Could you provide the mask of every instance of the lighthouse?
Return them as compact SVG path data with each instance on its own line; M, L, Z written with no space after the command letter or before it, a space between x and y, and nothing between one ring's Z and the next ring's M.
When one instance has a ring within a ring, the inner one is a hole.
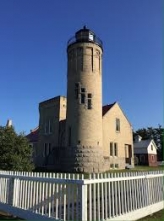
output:
M86 172L100 172L104 171L103 164L103 149L102 126L102 60L103 46L102 42L93 31L92 31L85 26L83 28L76 32L74 36L68 41L67 48L67 102L66 125L65 131L66 135L65 140L65 161L63 165L67 171Z

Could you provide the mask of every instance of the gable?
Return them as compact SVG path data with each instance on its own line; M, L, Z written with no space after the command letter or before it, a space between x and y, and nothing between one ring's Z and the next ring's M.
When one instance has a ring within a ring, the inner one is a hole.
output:
M157 154L157 147L153 139L152 139L148 146L147 150L149 154Z
M155 143L154 140L150 139L146 139L148 140L142 140L138 142L134 142L134 153L137 154L137 153L139 154L143 153L152 154L157 154L157 148Z
M112 103L114 104L105 105L103 108L103 112L104 110L103 114L103 118L106 117L111 116L109 115L113 115L113 112L115 112L114 116L119 118L119 116L123 117L127 122L130 126L131 127L132 127L130 122L119 105L117 102Z

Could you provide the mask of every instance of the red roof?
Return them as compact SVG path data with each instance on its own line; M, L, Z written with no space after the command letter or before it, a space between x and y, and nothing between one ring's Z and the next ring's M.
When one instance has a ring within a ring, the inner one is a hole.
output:
M29 141L32 142L37 142L38 141L39 129L38 127L36 128L35 129L31 131L31 133L26 136Z
M116 102L113 103L108 105L103 106L102 109L102 116L103 116L113 107Z

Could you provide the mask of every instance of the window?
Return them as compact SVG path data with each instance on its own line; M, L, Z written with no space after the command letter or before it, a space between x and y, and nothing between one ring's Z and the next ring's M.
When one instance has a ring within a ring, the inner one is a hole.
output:
M110 164L110 168L114 169L112 168L114 168L114 164Z
M88 99L88 109L92 109L92 100L90 99Z
M119 166L118 164L115 164L115 167L116 169L120 167Z
M85 93L85 88L81 88L81 93Z
M46 120L45 125L45 129L44 127L45 134L49 134L52 133L52 129L51 120L49 119L50 120Z
M81 104L85 104L85 94L81 94Z
M118 131L119 133L120 129L120 119L116 118L116 131Z
M52 149L51 148L51 143L49 143L48 146L48 153L50 154Z
M45 134L49 133L48 132L48 126L47 122L45 122L44 129Z
M52 133L52 129L51 122L49 119L49 134Z
M92 109L92 94L90 93L89 92L87 96L88 98L87 107L88 109Z
M117 156L118 154L118 152L117 143L114 143L114 156Z
M153 145L151 145L151 150L153 150Z
M151 155L151 161L154 162L155 160L155 159L154 155Z
M81 104L85 104L85 88L81 88Z
M110 156L118 156L118 147L117 143L110 142Z
M113 156L113 144L114 143L110 142L110 156Z
M51 151L51 143L44 143L44 147L43 156L45 157L49 155Z
M71 146L71 127L69 127L68 130L68 146Z

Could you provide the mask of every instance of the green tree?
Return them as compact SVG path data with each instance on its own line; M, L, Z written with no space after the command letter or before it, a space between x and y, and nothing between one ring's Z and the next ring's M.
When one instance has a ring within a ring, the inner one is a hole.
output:
M16 133L13 127L4 127L0 126L0 169L5 170L27 171L32 171L32 170L34 167L32 161L32 150L30 146L29 148L29 144L27 139L24 135L23 133L19 134Z
M140 135L142 138L142 140L151 139L153 139L155 142L157 146L157 148L158 160L160 161L164 159L164 127L163 129L161 125L160 125L156 128L150 127L139 129L135 132L134 133L134 138L137 134Z

